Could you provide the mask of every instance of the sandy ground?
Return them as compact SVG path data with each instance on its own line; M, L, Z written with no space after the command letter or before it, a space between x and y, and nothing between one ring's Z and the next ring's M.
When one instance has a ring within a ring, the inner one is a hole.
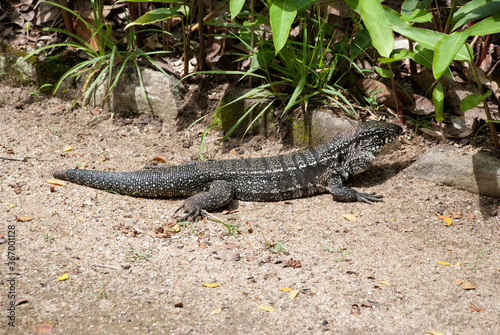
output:
M26 162L0 159L0 198L2 276L0 333L105 334L359 334L424 334L429 331L451 334L500 334L500 229L497 200L417 179L407 174L404 167L427 148L419 138L404 134L410 139L397 151L378 160L374 169L364 173L349 183L355 189L385 194L384 203L334 203L329 195L272 203L239 202L231 205L234 213L219 211L212 213L227 223L240 224L237 236L230 236L222 223L211 220L183 224L179 232L163 238L152 237L161 225L173 224L172 215L183 199L144 199L118 195L71 184L49 189L53 171L81 166L91 169L118 171L136 170L151 163L151 159L160 156L169 164L178 164L198 156L202 126L189 131L178 131L170 125L138 120L126 122L101 114L93 115L90 109L72 111L70 102L42 96L38 102L27 89L8 87L0 83L0 157L28 157ZM209 136L209 156L216 159L265 156L290 151L272 140L261 140L260 145L244 144L240 150L224 153L213 145L220 133L213 131ZM448 225L436 213L451 215L452 224ZM356 221L345 220L344 214L355 214ZM17 305L12 310L13 294ZM220 285L207 288L204 283ZM58 280L67 273L68 280ZM299 292L293 300L289 295Z

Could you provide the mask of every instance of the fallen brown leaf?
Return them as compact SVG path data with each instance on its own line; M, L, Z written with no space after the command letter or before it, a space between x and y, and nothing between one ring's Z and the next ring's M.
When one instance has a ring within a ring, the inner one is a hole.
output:
M296 269L301 267L301 262L298 260L294 260L291 258L290 260L286 261L283 267L291 267Z
M475 282L467 281L466 281L461 284L461 288L465 290L472 290L478 288L477 284L473 283Z

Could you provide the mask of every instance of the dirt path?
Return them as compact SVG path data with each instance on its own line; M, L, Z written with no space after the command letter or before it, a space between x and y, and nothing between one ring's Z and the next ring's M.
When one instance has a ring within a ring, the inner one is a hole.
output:
M332 202L330 195L273 203L240 202L237 213L227 215L220 211L213 214L226 220L234 215L241 234L229 237L223 224L211 220L183 225L181 231L168 238L152 238L155 228L167 223L183 199L159 200L127 197L70 184L59 186L52 193L46 180L52 178L53 171L83 165L87 168L119 171L139 169L160 155L170 164L178 164L198 155L200 129L179 133L167 125L133 123L124 125L102 114L94 115L89 109L72 111L69 103L53 98L36 101L26 89L11 88L0 84L0 94L5 100L0 106L0 156L29 157L27 162L0 160L1 234L5 235L2 245L2 279L0 332L29 334L53 327L52 334L162 334L358 334L424 334L427 330L450 334L500 334L500 230L497 200L412 178L400 166L423 150L415 144L406 144L395 153L380 160L377 168L364 174L350 185L354 188L385 194L385 202L374 205ZM271 155L280 152L282 146L265 139L257 146L243 145L244 152L222 154L211 145L219 134L213 131L210 135L210 151L217 159ZM18 304L15 309L15 327L9 326L6 312L12 299L7 296L13 288ZM7 264L8 233L15 230L15 260ZM456 214L448 227L436 213ZM477 289L464 290L456 281L476 283ZM294 300L279 288L300 290ZM345 220L343 214L357 214L357 222ZM258 309L261 305L275 308L271 313ZM202 283L217 283L218 287L204 287ZM23 217L34 218L24 222L17 220ZM70 279L58 281L66 273Z

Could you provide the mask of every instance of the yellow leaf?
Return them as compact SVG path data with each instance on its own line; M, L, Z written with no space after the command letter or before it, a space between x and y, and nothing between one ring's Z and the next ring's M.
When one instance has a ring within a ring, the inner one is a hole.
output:
M445 224L443 225L447 226L451 225L453 221L452 220L451 218L447 217L445 218L444 219Z
M214 314L218 314L222 312L222 308L217 308L215 309L210 313Z
M24 222L33 220L35 218L33 217L21 216L16 218L18 219L16 220Z
M343 214L342 217L347 220L352 222L356 222L357 220L356 216L355 216L351 214Z
M383 284L388 286L392 286L391 285L389 282L385 281L381 281L378 283Z
M168 227L168 230L172 232L178 232L182 229L181 228L179 224L176 224L172 227Z
M67 184L64 181L55 179L50 179L46 180L47 183L55 185L65 186Z
M14 206L14 204L9 204L9 208L5 211L9 212L11 208L12 209Z
M271 306L261 305L257 307L262 310L268 312L272 312L276 310Z
M69 279L69 278L68 274L65 274L61 276L57 279L60 281L64 281L68 279Z
M81 216L78 216L77 219L78 220L82 222L85 222L85 218Z
M296 295L297 296L299 292L299 290L292 290L293 291L290 291L289 295L290 299L293 299L291 300L295 299Z
M68 146L64 148L63 151L64 152L68 152L72 150L74 148L72 146Z
M426 333L433 335L443 335L445 334L437 331L426 331Z
M437 261L438 264L448 266L450 265L450 263L443 261Z
M292 289L287 287L284 287L279 289L284 292L288 292L292 291Z
M208 283L203 283L203 287L204 286L211 288L214 288L220 286L220 284Z

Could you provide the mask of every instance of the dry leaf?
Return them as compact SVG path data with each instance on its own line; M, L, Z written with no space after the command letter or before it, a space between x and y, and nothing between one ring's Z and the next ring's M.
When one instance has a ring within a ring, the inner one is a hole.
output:
M34 332L40 334L46 334L50 333L53 329L53 327L51 324L44 322L38 325L34 325L33 328Z
M77 219L78 220L82 222L85 222L85 218L82 216L78 216Z
M463 216L463 214L461 210L456 211L458 212L451 212L453 218L458 219L462 218Z
M445 224L443 225L448 226L450 225L454 222L453 221L451 218L447 217L448 218L444 218L444 219Z
M287 287L284 287L279 289L283 292L288 292L292 291L292 289Z
M66 147L61 151L65 152L68 152L72 150L74 148L72 146L68 146Z
M57 279L60 281L64 281L68 279L69 279L69 275L68 274L64 274Z
M153 157L153 161L164 163L166 163L166 161L163 157L159 156L158 156L154 158Z
M183 302L180 300L178 300L174 305L174 307L179 308L183 308L184 306L183 307Z
M456 269L460 269L461 267L461 266L460 262L457 262L455 266Z
M14 204L9 204L9 206L7 210L5 211L8 212L9 212L11 208L12 209L14 206Z
M210 283L203 283L202 285L206 287L213 288L220 286L220 284Z
M472 290L478 288L477 284L474 284L476 283L470 281L466 281L461 284L461 288L465 290Z
M357 220L356 216L355 216L352 214L343 214L342 217L347 220L352 222L356 222Z
M34 217L21 216L16 218L18 219L16 220L23 222L30 221L34 219Z
M261 305L257 307L262 310L268 312L272 312L276 310L271 306L264 305Z
M455 285L457 286L463 283L462 282L460 279L456 279L455 281Z
M299 290L292 290L293 291L290 291L289 295L290 299L293 299L291 300L295 299L296 295L297 296L299 292Z
M55 179L50 179L46 180L47 183L55 185L65 186L67 184L64 181Z
M437 331L426 331L426 333L433 335L443 335L445 334Z
M437 261L438 264L448 266L450 265L450 263L443 261Z
M378 283L383 284L388 286L392 286L391 285L389 282L385 281L381 281Z
M222 308L217 308L215 309L210 313L214 314L218 314L222 312Z

